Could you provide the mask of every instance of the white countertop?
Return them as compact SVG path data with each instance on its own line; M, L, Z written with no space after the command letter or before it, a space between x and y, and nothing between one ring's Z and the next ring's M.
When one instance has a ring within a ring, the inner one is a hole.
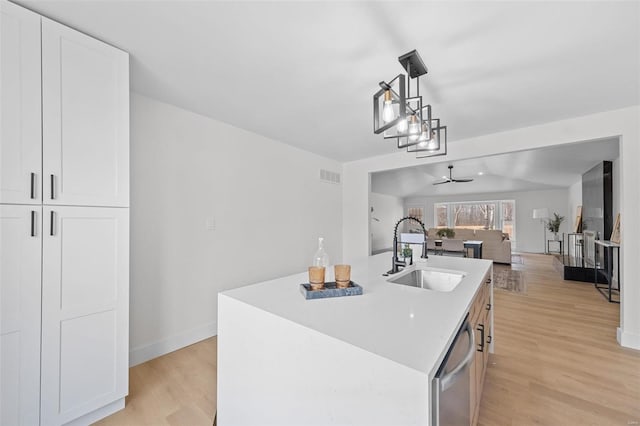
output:
M431 256L426 261L426 267L463 271L466 275L460 284L451 292L441 292L406 286L387 282L390 278L399 276L410 268L387 278L381 275L391 267L391 253L382 253L352 265L352 280L363 287L364 295L311 300L305 300L298 286L309 281L306 272L226 291L225 295L373 353L426 374L432 377L462 322L475 293L493 262L486 260L439 256ZM327 281L333 278L333 272L330 266Z

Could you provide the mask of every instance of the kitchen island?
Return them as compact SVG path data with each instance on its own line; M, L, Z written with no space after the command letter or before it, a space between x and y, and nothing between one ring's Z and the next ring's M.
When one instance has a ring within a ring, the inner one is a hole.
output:
M381 275L389 269L390 253L382 253L352 265L352 280L364 288L364 295L306 301L299 291L299 284L307 281L307 273L302 273L219 293L218 308L218 420L220 425L429 425L431 420L430 408L432 380L484 282L491 276L492 263L485 260L435 256L416 262L418 268L434 268L465 273L462 281L451 291L436 291L390 283L389 279L408 273L413 267L389 277Z

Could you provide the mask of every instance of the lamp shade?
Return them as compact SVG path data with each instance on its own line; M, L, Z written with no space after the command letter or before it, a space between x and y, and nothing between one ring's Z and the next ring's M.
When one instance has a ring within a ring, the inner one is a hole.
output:
M545 219L549 218L549 213L548 208L539 208L533 210L533 219Z

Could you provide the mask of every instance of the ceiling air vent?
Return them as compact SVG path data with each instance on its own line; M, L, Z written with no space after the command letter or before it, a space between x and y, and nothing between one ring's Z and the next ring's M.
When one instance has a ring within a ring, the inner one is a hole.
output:
M336 184L340 184L341 176L339 173L330 171L324 169L320 169L320 180L327 183Z

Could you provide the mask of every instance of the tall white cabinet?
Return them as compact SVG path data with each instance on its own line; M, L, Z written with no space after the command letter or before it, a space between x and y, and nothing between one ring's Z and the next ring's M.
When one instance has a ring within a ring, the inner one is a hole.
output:
M40 204L42 200L40 183L42 179L41 171L42 155L41 118L41 57L40 16L3 0L0 4L0 163L0 203L31 204Z
M87 413L111 403L126 395L128 383L128 256L128 209L91 207L45 206L43 215L45 219L43 243L42 284L42 370L41 377L42 423L46 425L66 423Z
M129 206L129 103L128 54L48 19L42 17L42 104L44 203L60 205L81 205L125 207Z
M123 407L128 388L129 217L129 75L128 55L122 51L4 0L0 0L0 307L0 425L43 425L88 424Z
M41 308L41 246L42 242L41 221L42 206L10 205L0 205L0 280L1 284L0 293L0 425L31 425L38 424L39 419Z

